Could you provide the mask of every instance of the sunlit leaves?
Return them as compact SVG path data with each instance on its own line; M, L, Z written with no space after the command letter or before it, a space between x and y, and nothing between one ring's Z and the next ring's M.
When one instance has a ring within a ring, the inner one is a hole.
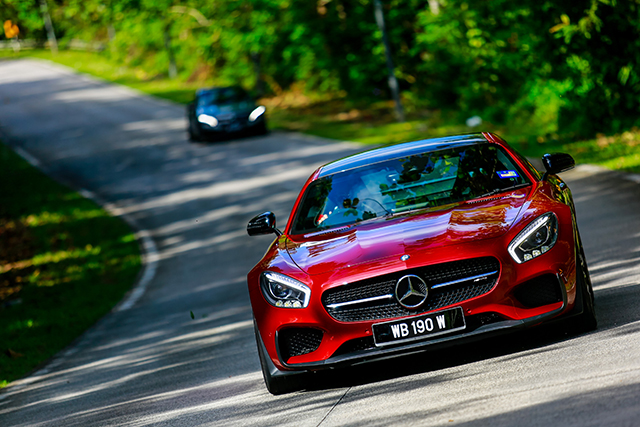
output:
M460 111L464 118L475 114L494 124L510 121L529 112L536 116L558 114L554 132L561 129L581 133L624 129L640 123L640 83L637 72L640 59L640 0L615 1L611 0L497 0L478 2L463 0L382 0L399 84L409 111L445 109ZM222 85L238 84L276 95L288 90L298 93L346 94L350 99L388 99L384 51L371 0L316 0L295 2L288 0L59 0L50 4L55 27L64 43L73 38L101 41L110 48L104 52L115 60L137 68L136 74L147 81L166 73L169 60L163 34L169 35L181 78L190 82L205 81ZM43 38L41 18L31 2L0 0L1 18L17 23L28 37ZM570 81L575 90L556 95L566 101L549 106L532 98L529 88ZM516 105L526 108L513 112Z

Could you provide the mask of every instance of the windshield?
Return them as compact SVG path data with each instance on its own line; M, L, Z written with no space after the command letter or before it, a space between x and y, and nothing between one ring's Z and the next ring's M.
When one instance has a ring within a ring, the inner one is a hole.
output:
M361 221L411 210L436 207L477 198L530 184L526 177L501 147L493 144L478 144L458 147L402 158L385 161L337 173L318 179L309 185L299 205L292 228L292 234L308 233L351 224Z
M235 103L250 101L251 99L247 93L243 89L236 87L231 87L227 88L223 88L215 89L202 93L199 98L198 102L201 106L230 104Z

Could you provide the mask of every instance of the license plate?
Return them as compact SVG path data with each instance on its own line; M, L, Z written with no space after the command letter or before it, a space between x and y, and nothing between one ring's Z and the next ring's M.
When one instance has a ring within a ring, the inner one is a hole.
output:
M418 340L460 330L465 329L466 325L462 308L457 306L456 308L400 320L375 324L372 326L374 341L376 346L382 346L404 342Z
M228 126L228 131L237 131L241 129L241 124L237 123L233 123Z

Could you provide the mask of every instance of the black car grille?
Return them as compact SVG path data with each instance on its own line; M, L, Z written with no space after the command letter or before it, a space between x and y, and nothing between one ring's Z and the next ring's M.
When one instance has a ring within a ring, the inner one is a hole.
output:
M280 354L284 361L286 362L289 358L313 352L318 348L322 340L323 334L321 330L310 328L290 328L282 330L278 334L278 341Z
M243 126L247 123L248 119L248 114L234 114L232 115L223 115L218 117L218 122L219 120L220 125L226 126L233 125L239 125Z
M327 290L322 296L323 305L329 314L338 321L353 322L393 318L422 313L461 302L487 293L495 286L500 270L500 265L497 259L492 257L483 257L416 268L373 278ZM396 281L407 274L417 275L423 279L429 288L427 300L417 308L410 310L400 305L394 295ZM446 286L436 287L445 283Z

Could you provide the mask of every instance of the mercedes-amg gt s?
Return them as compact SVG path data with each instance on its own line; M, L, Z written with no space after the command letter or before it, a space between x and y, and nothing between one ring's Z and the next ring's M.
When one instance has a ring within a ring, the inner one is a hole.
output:
M271 211L257 216L248 223L248 235L275 233L276 237L261 261L248 273L248 288L254 315L257 344L265 383L270 393L279 394L303 387L306 372L389 357L426 348L435 348L531 326L563 316L575 328L584 331L596 329L593 293L577 226L571 189L556 175L576 165L570 154L546 154L542 160L547 172L541 173L497 135L482 133L402 143L357 154L320 167L308 179L296 201L286 227L281 232Z

